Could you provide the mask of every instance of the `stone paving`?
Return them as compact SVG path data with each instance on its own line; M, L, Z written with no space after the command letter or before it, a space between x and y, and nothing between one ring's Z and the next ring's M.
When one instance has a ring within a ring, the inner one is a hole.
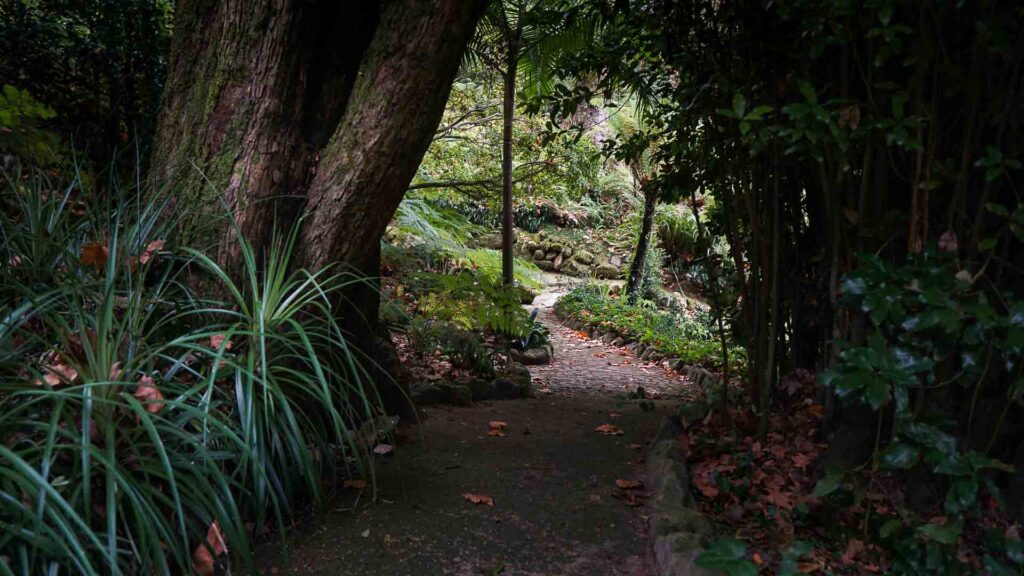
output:
M656 363L639 360L626 348L614 347L580 333L564 325L554 313L552 305L569 288L561 281L556 280L550 291L538 296L530 307L538 309L538 319L548 326L555 352L553 361L549 365L531 367L536 394L577 395L635 395L638 387L642 387L646 398L673 400L695 399L699 392L687 378L669 369L665 363Z

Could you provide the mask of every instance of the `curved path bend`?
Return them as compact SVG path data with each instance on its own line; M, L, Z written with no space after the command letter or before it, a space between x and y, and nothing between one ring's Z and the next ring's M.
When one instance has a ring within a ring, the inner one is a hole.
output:
M652 575L644 491L618 489L616 480L642 480L644 449L672 402L693 393L691 383L663 367L640 362L629 353L583 337L561 324L550 309L561 288L556 284L533 303L550 329L556 356L550 365L533 368L535 399L477 403L471 407L430 407L421 426L400 427L395 453L377 462L378 500L372 503L369 487L360 495L353 489L339 497L319 520L290 534L287 558L272 546L261 552L261 570L274 575L391 576L455 575L460 576L643 576ZM654 400L640 403L625 396L642 385ZM494 506L472 504L463 497L465 493L491 496ZM491 421L507 422L503 436L488 435ZM605 435L594 429L608 423L622 434Z

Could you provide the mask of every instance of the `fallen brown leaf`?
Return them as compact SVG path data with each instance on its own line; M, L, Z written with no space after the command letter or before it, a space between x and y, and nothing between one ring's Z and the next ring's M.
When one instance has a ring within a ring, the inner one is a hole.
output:
M643 483L637 480L633 480L617 479L615 482L618 488L625 490L638 489L643 489Z
M193 553L193 568L198 576L214 576L215 572L215 557L227 553L227 547L218 524L215 520L209 528L207 535L206 542L197 546Z
M96 243L92 243L81 246L80 263L85 266L93 265L96 271L99 272L106 266L109 255L109 251L107 245Z
M615 426L611 424L606 423L599 426L594 430L606 435L623 435L624 431Z
M345 480L343 484L343 488L353 488L359 490L363 490L366 486L366 481L359 479L352 480Z
M137 399L145 405L145 409L152 414L158 413L164 406L164 397L155 384L152 378L147 375L143 375L134 394Z
M462 495L464 499L472 503L477 505L481 505L494 506L493 498L489 496L480 494L467 493L463 493Z

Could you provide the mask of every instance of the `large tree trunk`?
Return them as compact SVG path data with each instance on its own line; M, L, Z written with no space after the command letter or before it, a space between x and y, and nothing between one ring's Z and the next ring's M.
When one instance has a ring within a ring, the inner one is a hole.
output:
M175 38L150 171L152 183L172 190L177 197L218 207L212 187L259 253L268 239L275 220L288 225L301 203L308 178L315 166L319 149L325 145L344 111L361 62L376 29L379 9L375 2L363 0L347 6L327 1L303 2L288 0L183 0L176 5ZM226 228L218 253L221 263L234 264L240 251L231 230Z
M463 53L483 9L485 0L352 0L181 0L177 5L173 52L150 174L153 184L170 187L176 194L209 200L209 185L222 191L223 201L246 238L261 255L275 226L288 227L304 211L297 263L314 270L333 263L370 279L379 275L380 240L424 154L439 121ZM344 297L344 324L356 346L372 355L380 299L372 282L357 284ZM229 269L238 263L239 249L230 229L221 238L218 257Z

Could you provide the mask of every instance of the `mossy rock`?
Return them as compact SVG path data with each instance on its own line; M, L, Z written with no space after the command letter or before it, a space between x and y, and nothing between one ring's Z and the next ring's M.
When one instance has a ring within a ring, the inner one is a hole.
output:
M575 252L573 256L574 260L578 262L583 265L590 266L595 260L595 256L591 253L584 250L580 250Z
M597 278L602 279L615 279L620 277L620 270L611 264L600 264L595 268L594 273Z
M589 276L590 270L588 267L581 264L575 260L566 260L561 267L561 271L566 274L578 277L585 277Z
M544 271L551 272L555 271L554 266L552 261L545 260L535 261L535 265L540 269Z
M542 249L537 249L533 251L533 256L534 260L541 261L545 259L545 253Z
M564 261L564 254L558 254L553 261L553 265L556 270L560 270Z
M476 383L472 392L474 400L493 400L514 399L530 397L532 378L528 369L520 364L514 362L507 371L489 383Z
M473 397L470 387L458 384L441 382L437 383L422 382L414 384L410 387L410 395L413 402L419 405L442 404L452 404L462 406L472 405Z

